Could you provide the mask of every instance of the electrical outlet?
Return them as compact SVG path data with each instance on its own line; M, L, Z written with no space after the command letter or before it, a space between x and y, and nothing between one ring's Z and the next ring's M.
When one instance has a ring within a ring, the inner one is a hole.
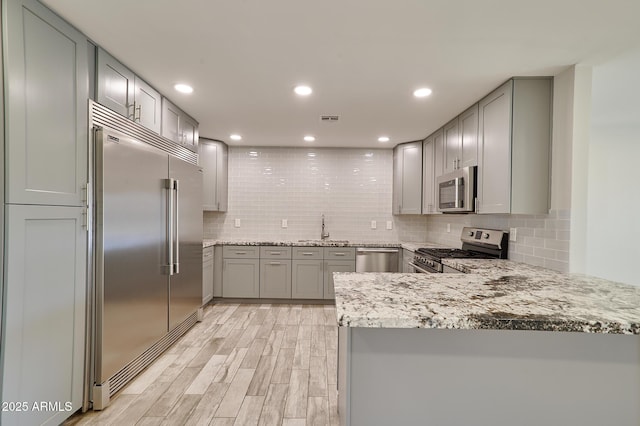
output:
M509 235L509 241L516 242L517 236L517 228L510 228Z
M288 220L286 219L282 219L281 223L281 227L283 228L287 228L288 226Z
M449 233L451 232L451 224L449 223L447 223L447 228L446 232Z
M386 221L386 229L388 230L392 230L393 228L393 226L392 221Z
M371 223L371 229L376 229L377 227L377 222L374 220L372 220Z
M238 228L241 226L241 220L238 218L237 217L234 221L234 225L237 229Z

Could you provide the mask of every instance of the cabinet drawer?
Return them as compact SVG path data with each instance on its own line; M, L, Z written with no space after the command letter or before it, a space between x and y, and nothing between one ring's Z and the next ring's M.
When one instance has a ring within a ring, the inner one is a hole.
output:
M259 246L223 246L223 258L259 258Z
M273 246L266 246L264 247L260 247L260 258L271 259L291 259L291 247Z
M292 258L301 260L304 259L323 259L323 247L293 247L293 253Z
M341 247L343 248L335 247L324 247L324 259L349 260L355 260L355 248L351 247Z

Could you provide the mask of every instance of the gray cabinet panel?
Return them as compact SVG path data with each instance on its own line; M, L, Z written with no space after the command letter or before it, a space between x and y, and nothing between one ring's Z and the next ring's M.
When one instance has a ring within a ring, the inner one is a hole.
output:
M259 259L259 246L223 246L222 249L224 258L252 258Z
M221 246L217 246L214 250L213 282L213 297L223 297L223 292L222 290L223 286L222 282L223 278L222 270L223 272L223 251Z
M159 134L160 134L161 116L161 94L158 92L140 78L136 76L135 79L134 120L149 129Z
M440 129L433 134L434 152L434 177L436 178L440 176L444 173L444 133L443 129Z
M267 246L265 247L260 247L260 259L291 259L291 247L277 246Z
M435 199L435 149L434 136L432 135L424 140L423 145L423 159L422 204L422 214L432 214L436 212Z
M104 50L98 47L97 72L98 77L97 94L97 102L122 115L129 118L133 118L133 112L135 92L135 76L133 72Z
M394 152L394 172L393 195L394 204L393 209L394 214L420 214L422 209L422 142L401 144L395 147Z
M460 157L459 168L468 167L477 165L478 151L478 104L475 104L459 116L460 146L459 159Z
M294 260L292 266L292 299L320 299L324 298L324 285L323 264L323 260Z
M262 259L260 262L260 298L291 298L292 281L291 278L291 260L280 260Z
M227 211L227 196L228 174L227 168L228 160L228 147L223 142L200 138L198 146L199 156L199 163L203 169L204 173L203 182L203 210L208 211Z
M324 256L323 253L323 247L293 247L292 254L292 259L306 260L317 259L322 260Z
M163 97L162 100L161 135L175 142L180 142L180 131L179 124L181 111L167 99Z
M36 411L18 412L2 411L0 419L1 424L37 424L58 425L82 405L85 317L86 231L82 226L83 209L78 207L38 206L15 205L6 207L7 231L6 270L7 274L6 287L5 333L3 337L2 401L68 401L72 403L72 411Z
M260 276L260 263L259 259L223 259L223 286L222 293L223 297L242 298L256 298L260 297L260 290L259 286Z
M335 299L334 287L333 272L355 272L355 261L335 260L326 260L324 266L324 299Z
M202 284L202 303L203 305L209 302L213 298L214 288L214 246L203 249L203 268L202 277L203 275Z
M3 37L7 46L5 66L5 81L12 82L6 86L6 165L7 185L6 202L18 204L35 204L83 206L82 189L86 183L87 153L88 45L85 37L39 3L31 0L17 1L4 2L7 13Z
M355 262L356 251L354 247L325 247L323 255L324 259L347 260L354 260Z
M457 169L458 165L460 146L460 142L459 121L457 116L456 118L452 120L443 127L444 137L444 169L444 173L448 173Z

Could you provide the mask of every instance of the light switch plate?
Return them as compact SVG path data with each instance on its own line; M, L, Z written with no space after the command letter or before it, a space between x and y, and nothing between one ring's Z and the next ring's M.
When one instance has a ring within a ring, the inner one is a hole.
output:
M372 220L371 223L371 229L376 229L377 227L377 222L374 220Z
M241 220L237 218L234 221L234 225L237 229L238 228L241 226Z
M281 227L283 228L287 228L288 226L288 220L286 219L282 219Z
M516 242L517 236L517 228L510 228L509 235L509 241Z
M392 221L386 221L386 229L388 230L392 230L393 228L393 226Z

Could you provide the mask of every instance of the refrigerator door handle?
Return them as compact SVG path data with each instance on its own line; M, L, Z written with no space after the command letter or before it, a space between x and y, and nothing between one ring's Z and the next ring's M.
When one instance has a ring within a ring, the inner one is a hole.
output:
M167 192L167 243L168 261L166 266L168 269L168 275L174 275L174 247L173 243L174 229L174 200L173 200L175 181L170 178L165 180Z
M179 201L180 197L179 192L179 180L175 178L174 182L175 196L175 244L174 257L175 255L174 264L174 273L179 275L179 266L180 261L179 242L180 235L179 226Z

